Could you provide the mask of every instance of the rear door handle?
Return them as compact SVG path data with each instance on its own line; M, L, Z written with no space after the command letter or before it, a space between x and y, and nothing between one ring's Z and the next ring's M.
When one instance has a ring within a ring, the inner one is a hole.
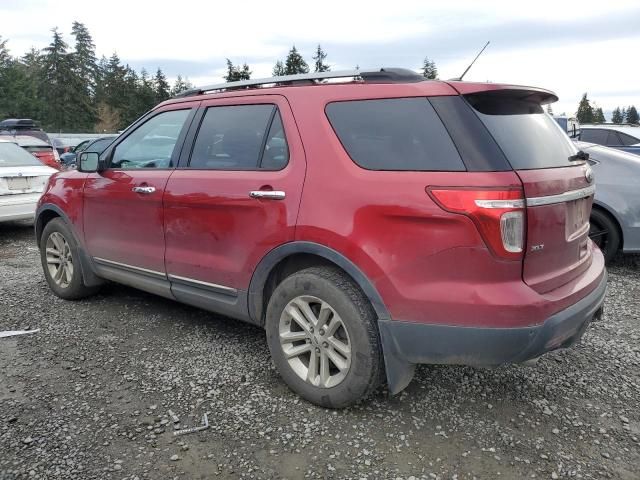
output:
M252 198L258 198L280 200L285 199L286 195L284 191L260 190L256 191L251 191L248 195Z
M151 186L137 186L132 188L132 191L136 193L146 194L150 194L156 191L155 187Z

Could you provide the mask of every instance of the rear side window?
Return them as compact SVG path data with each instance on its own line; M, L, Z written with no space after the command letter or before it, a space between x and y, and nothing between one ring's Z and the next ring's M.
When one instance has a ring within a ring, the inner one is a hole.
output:
M617 132L621 140L623 146L628 146L634 145L640 143L640 139L634 137L625 133L621 132Z
M495 92L467 95L467 99L503 151L512 167L516 170L536 169L566 167L571 165L569 158L577 153L576 147L560 126L548 115L543 110L539 103L532 101L521 91L499 90Z
M431 105L426 98L397 98L393 99L366 100L337 102L327 104L326 113L330 122L343 146L354 162L363 168L372 170L419 171L465 171L465 166L451 138Z
M260 104L258 105L244 105L211 107L207 109L199 129L192 152L189 168L196 169L237 170L256 170L261 168L267 170L278 170L284 167L288 162L289 155L281 119L276 106L271 104Z

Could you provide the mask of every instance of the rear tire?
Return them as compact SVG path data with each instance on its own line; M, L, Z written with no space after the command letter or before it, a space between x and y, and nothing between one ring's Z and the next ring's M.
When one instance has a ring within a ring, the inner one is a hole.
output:
M58 297L68 300L77 300L95 294L100 288L84 286L77 243L69 228L62 219L56 218L48 222L44 228L40 242L40 255L45 278L50 288Z
M597 209L593 209L590 218L590 229L589 236L601 250L604 256L606 263L609 263L616 255L620 247L620 236L617 224L608 214Z
M291 390L312 403L326 408L343 408L354 404L368 397L379 385L383 371L382 357L376 315L367 298L346 274L334 267L312 267L292 274L278 285L271 296L266 313L266 332L268 345L276 368Z

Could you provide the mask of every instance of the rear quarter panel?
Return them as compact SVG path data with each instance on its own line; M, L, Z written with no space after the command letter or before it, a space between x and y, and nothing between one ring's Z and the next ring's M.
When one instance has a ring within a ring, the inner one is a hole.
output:
M325 245L340 252L360 268L380 294L393 319L442 324L502 326L513 325L515 319L502 307L517 302L529 289L521 281L521 261L501 261L492 256L470 218L442 210L425 192L428 186L502 186L521 187L520 181L514 172L426 172L370 171L357 166L346 153L324 113L326 103L343 99L400 97L454 94L448 86L441 84L428 91L404 87L404 96L392 87L382 85L374 92L351 91L343 98L338 91L325 90L327 96L295 98L295 92L289 93L307 157L307 172L296 231L296 240L309 241ZM531 304L531 313L525 321L537 320L536 305Z

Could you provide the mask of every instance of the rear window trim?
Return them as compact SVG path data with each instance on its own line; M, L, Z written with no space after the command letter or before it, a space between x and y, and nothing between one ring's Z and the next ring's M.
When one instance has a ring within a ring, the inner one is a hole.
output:
M325 118L334 133L335 137L341 145L343 151L347 155L354 165L366 171L377 172L384 172L401 173L405 172L424 173L457 173L470 172L445 124L438 113L429 100L430 97L453 96L455 95L409 95L407 96L375 97L357 98L352 98L328 101L324 107ZM398 100L400 99L423 99L429 104L440 121L460 159L464 169L460 170L437 170L387 169L378 169L368 168L358 163L351 155L341 139L338 133L333 125L327 112L327 108L332 104L365 101L388 100Z

